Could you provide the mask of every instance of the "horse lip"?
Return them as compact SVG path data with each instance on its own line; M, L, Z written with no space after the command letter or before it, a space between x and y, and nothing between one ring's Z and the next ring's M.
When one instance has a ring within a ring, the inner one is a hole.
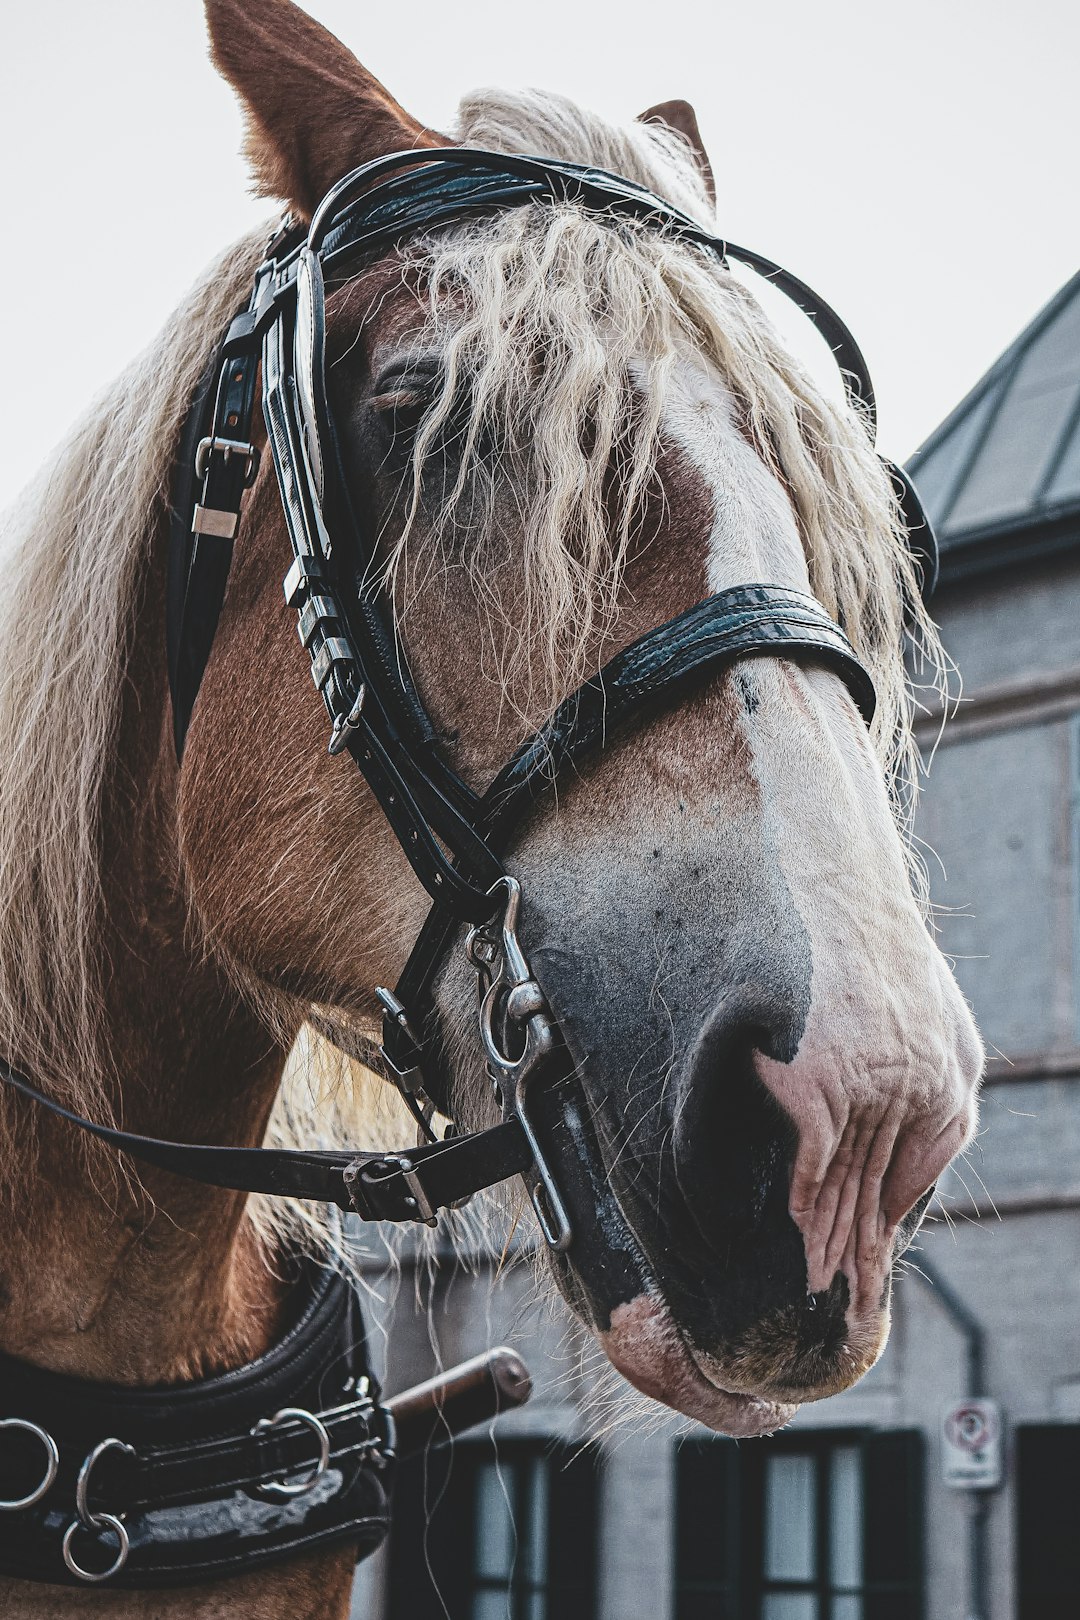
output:
M773 1432L788 1423L798 1407L754 1395L726 1390L702 1367L658 1289L652 1290L616 1307L611 1314L609 1328L598 1333L600 1343L616 1370L641 1392L713 1430L735 1438L754 1438Z

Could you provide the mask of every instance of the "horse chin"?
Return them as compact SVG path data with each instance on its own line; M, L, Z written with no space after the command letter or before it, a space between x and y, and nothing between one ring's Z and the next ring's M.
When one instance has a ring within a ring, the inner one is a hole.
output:
M721 1387L692 1352L667 1306L659 1298L644 1294L612 1310L609 1327L597 1333L600 1344L617 1371L640 1392L719 1433L736 1438L753 1438L774 1432L792 1419L798 1407Z
M749 1335L722 1361L693 1345L690 1352L701 1373L711 1381L718 1378L747 1394L766 1386L780 1399L798 1405L830 1398L851 1388L877 1363L888 1340L891 1314L887 1308L860 1320L849 1318L844 1343L822 1354L814 1351L793 1356L790 1349L795 1335L787 1334L779 1347L769 1346L769 1324L763 1324L758 1333ZM782 1329L784 1313L777 1313L779 1324Z

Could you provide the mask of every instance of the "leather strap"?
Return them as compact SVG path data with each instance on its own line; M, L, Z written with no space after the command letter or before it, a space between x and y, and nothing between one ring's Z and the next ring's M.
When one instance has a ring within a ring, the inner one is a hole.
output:
M877 706L873 683L846 636L812 596L775 585L746 584L717 593L639 639L616 656L562 704L545 727L521 747L485 795L486 805L496 807L539 772L549 778L571 761L601 745L605 739L629 720L669 703L688 687L748 657L773 657L820 664L833 670L846 684L868 726Z
M774 283L820 330L836 359L850 397L860 403L872 425L876 425L876 400L866 361L851 331L826 301L798 277L767 257L716 235L664 199L624 177L586 165L467 147L451 147L387 155L348 174L329 192L313 218L307 242L336 271L358 252L371 253L411 235L443 225L470 211L490 211L535 200L570 201L598 214L629 217L698 245L723 261L735 258Z
M180 759L193 707L213 643L225 593L243 498L257 471L259 456L251 441L262 333L275 317L274 283L268 266L296 246L297 229L287 224L271 239L267 260L256 275L248 308L235 316L198 385L182 434L171 507L167 619L167 649L175 745Z
M518 1122L510 1120L484 1131L443 1140L395 1153L297 1150L233 1147L185 1143L135 1134L98 1124L62 1106L1 1059L0 1076L15 1090L77 1128L140 1161L208 1185L239 1191L323 1201L353 1212L366 1221L432 1222L438 1211L528 1168L533 1157Z

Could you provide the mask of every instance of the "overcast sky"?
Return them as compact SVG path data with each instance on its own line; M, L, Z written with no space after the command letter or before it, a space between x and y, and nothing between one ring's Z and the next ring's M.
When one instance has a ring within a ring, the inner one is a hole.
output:
M611 115L630 116L659 100L681 95L694 102L718 177L720 230L786 264L832 302L853 329L870 362L881 406L881 447L899 458L909 454L1080 262L1077 172L1080 9L1075 0L916 0L903 6L864 0L746 0L726 7L711 0L538 0L537 5L437 0L370 6L351 0L310 0L309 9L344 40L412 112L435 127L446 126L461 92L483 84L534 85L561 90ZM248 195L233 97L207 62L201 0L33 0L7 7L0 37L0 112L7 228L1 257L4 376L0 400L0 506L14 494L86 401L150 338L208 258L268 210Z

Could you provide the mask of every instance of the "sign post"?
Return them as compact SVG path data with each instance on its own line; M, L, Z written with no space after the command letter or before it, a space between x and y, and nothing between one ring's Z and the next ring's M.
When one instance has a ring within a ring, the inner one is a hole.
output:
M968 1490L993 1490L1002 1483L1002 1427L1000 1409L995 1401L981 1397L955 1401L943 1413L941 1435L943 1481L950 1488Z

